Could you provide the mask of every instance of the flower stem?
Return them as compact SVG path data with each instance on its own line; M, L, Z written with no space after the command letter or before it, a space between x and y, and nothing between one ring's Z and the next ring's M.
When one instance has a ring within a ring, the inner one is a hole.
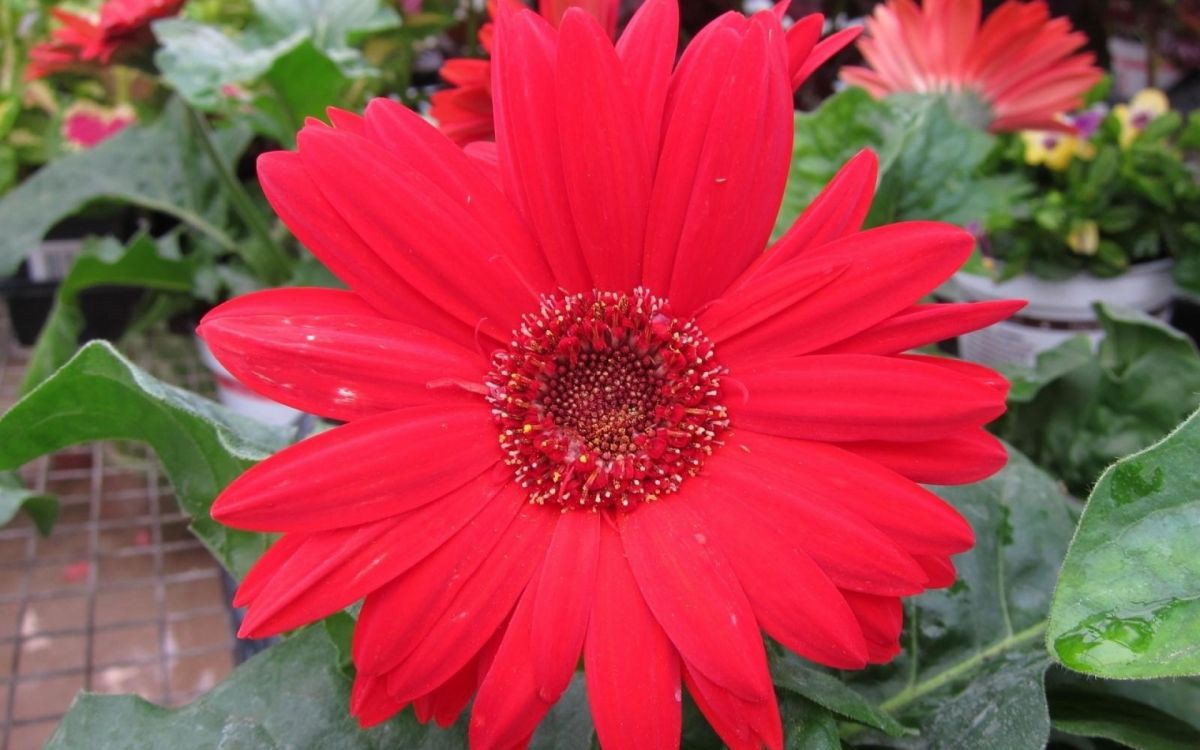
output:
M264 217L223 159L217 149L209 126L203 115L190 106L186 106L188 116L198 139L216 174L227 197L253 236L254 242L239 245L238 252L254 274L262 281L269 285L278 284L287 278L290 264L284 250L275 240Z

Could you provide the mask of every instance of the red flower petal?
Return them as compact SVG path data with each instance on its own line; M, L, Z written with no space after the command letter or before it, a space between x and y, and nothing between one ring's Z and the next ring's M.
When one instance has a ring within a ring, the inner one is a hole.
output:
M267 397L302 410L341 420L349 420L393 409L446 400L458 395L477 399L486 366L481 356L426 330L385 318L353 293L335 290L285 288L252 293L222 304L205 316L198 330L219 361L244 384ZM463 387L477 392L472 397Z
M872 441L843 443L841 447L880 464L916 482L941 485L955 485L980 481L998 472L1007 463L1007 451L1001 442L981 428L960 431L936 440L913 442Z
M652 167L657 161L659 144L663 127L663 113L676 55L679 23L679 10L675 0L646 0L631 17L616 46L616 51L624 69L627 80L638 82L632 92L637 101L644 128L645 143Z
M759 459L753 452L735 444L730 449L739 451L738 460L710 461L704 471L714 486L720 487L726 502L744 515L760 514L768 518L784 539L797 545L816 562L837 587L885 595L906 595L918 593L925 588L926 575L910 554L879 529L854 513L796 486L793 473L778 470L772 460Z
M558 44L556 106L565 188L581 249L595 286L602 289L627 290L636 286L641 276L642 251L651 181L650 157L641 130L629 126L640 117L622 67L613 48L596 22L585 11L574 9L564 15Z
M517 266L520 259L507 256L504 249L510 237L489 230L500 223L462 194L450 195L434 179L413 169L387 150L362 137L328 129L308 127L297 136L304 167L330 203L350 226L394 269L429 298L468 325L484 331L503 342L521 315L536 306L535 277L525 275L528 269ZM462 273L464 268L487 274L488 284L478 284L474 275Z
M737 425L762 433L812 440L834 442L865 440L921 441L945 437L958 431L977 427L998 417L1005 409L1003 394L987 384L941 367L910 359L849 354L843 355L819 355L777 360L738 372L739 380L749 394L745 404L729 404Z
M335 211L305 170L298 154L279 151L259 156L257 169L260 183L271 206L300 242L327 267L373 307L389 317L423 327L464 345L473 345L472 328L457 320L418 292L394 270L380 258L374 249Z
M857 669L866 665L867 647L854 616L841 594L825 573L797 543L781 536L772 519L754 511L752 505L726 502L728 493L719 482L697 479L698 487L689 495L734 569L761 627L788 648L810 659L838 668Z
M496 464L499 458L491 418L485 406L444 402L367 417L310 438L277 453L240 476L213 502L212 517L226 525L254 531L306 531L352 526L401 514L445 495Z
M766 462L774 471L786 474L788 483L798 491L813 496L817 502L852 512L884 532L905 550L914 553L947 554L962 552L974 545L974 535L967 521L948 503L910 480L860 456L832 445L761 435L742 430L738 434L737 443L750 453L750 460Z
M543 19L527 10L516 13L503 13L497 20L492 66L496 136L504 191L521 211L538 241L552 255L551 264L559 285L571 292L578 292L593 286L573 222L563 220L571 211L563 168L558 128L554 70L556 35Z
M958 228L930 222L906 222L854 234L811 250L772 273L756 278L721 300L697 319L702 328L708 332L710 315L729 319L753 310L760 300L787 294L789 284L821 268L846 269L836 284L811 292L803 287L791 305L761 324L727 340L717 341L722 360L735 371L748 362L811 352L845 339L914 304L960 267L975 245L972 235Z
M1022 300L1000 300L970 303L954 303L918 305L902 311L855 335L822 349L822 353L896 354L914 348L941 341L992 325L1011 316L1027 304Z
M846 600L855 613L865 635L871 663L887 663L901 651L899 640L903 624L903 608L900 598L877 596L847 590L844 594Z
M753 612L736 577L721 551L708 538L708 531L687 502L685 493L616 518L628 561L647 604L683 658L724 688L751 701L769 698L757 676L765 667L765 655Z
M486 561L503 539L507 548L523 536L515 521L523 506L521 494L516 487L505 488L456 534L448 539L432 553L392 582L367 597L359 616L353 644L353 660L358 671L373 674L385 674L401 663L412 651L418 639Z
M659 183L655 191L670 190L686 207L679 232L668 296L677 314L685 315L720 295L766 247L783 194L794 127L790 85L787 81L784 36L773 13L756 13L732 62L723 86L709 105L713 109L706 119L694 119L689 126L704 128L703 146L695 152L668 150L674 123L668 126L667 140L660 163L660 175L670 159L686 158L697 160L690 190L680 190L680 183ZM651 222L657 218L652 209Z
M298 548L290 549L286 561L265 557L251 570L267 565L270 577L262 586L256 586L252 596L243 597L249 608L241 629L242 637L264 637L292 629L340 610L382 586L432 553L471 520L498 492L493 477L483 475L437 501L395 518L362 526L342 528L310 535Z
M679 655L648 608L630 569L618 535L607 522L601 528L601 547L596 585L584 654L588 696L598 737L605 750L673 750L679 746L681 726L681 698Z
M559 518L542 570L531 586L535 594L531 616L531 642L539 645L532 654L533 678L539 697L553 703L568 686L581 650L592 605L599 551L601 518L598 513L568 512Z
M766 698L754 701L743 699L709 680L691 664L687 663L682 673L689 692L712 727L731 750L782 750L783 744L782 726L774 691L765 667L759 677L767 694Z

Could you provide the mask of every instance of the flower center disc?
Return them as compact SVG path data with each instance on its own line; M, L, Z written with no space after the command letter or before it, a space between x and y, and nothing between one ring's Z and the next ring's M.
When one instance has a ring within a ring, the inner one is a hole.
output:
M678 490L685 477L696 474L728 425L727 409L719 402L722 368L713 361L713 345L692 322L673 318L662 300L639 288L632 293L590 292L570 296L545 298L538 312L524 317L507 350L497 352L486 380L494 415L500 428L499 440L518 481L536 504L555 503L567 508L632 507Z

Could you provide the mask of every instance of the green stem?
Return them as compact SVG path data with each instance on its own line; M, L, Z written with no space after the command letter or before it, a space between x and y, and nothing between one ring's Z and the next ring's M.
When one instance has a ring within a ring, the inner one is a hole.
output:
M254 241L234 248L258 278L268 284L278 284L286 279L290 265L283 249L273 238L266 221L244 188L221 157L213 141L211 130L202 114L188 105L187 110L190 121L201 145L210 161L226 195L254 237Z
M880 704L881 709L892 712L921 697L953 682L985 661L1010 649L1040 637L1046 631L1047 621L1041 621L1036 624L994 643L960 662L925 680L906 688Z

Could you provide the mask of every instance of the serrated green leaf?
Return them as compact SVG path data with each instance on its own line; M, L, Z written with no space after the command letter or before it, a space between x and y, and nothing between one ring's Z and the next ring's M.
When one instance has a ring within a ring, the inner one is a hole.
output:
M191 137L182 103L174 100L154 123L129 127L90 149L55 160L0 199L0 275L10 275L55 224L93 202L103 200L126 203L172 216L212 239L229 252L238 252L237 243L221 228L227 213L223 197L218 192L212 167ZM249 145L250 131L243 127L231 127L217 133L217 146L224 157L232 162Z
M1114 678L1144 678L1200 674L1200 473L1196 469L1200 446L1200 415L1198 411L1162 442L1113 464L1101 477L1091 495L1061 572L1047 635L1049 650L1065 666L1085 673Z
M1054 728L1060 731L1079 736L1112 740L1136 750L1193 750L1200 746L1200 730L1149 705L1092 690L1080 690L1066 693L1054 693L1051 702L1051 717Z
M181 509L190 516L193 531L234 575L240 578L271 542L269 536L233 530L219 525L209 517L209 509L217 494L245 469L284 446L291 436L286 430L264 426L183 389L159 381L128 361L107 343L99 340L86 345L66 365L30 392L0 418L0 470L13 470L33 459L74 444L107 439L127 439L147 443L156 451L176 492Z
M187 293L191 288L192 266L181 260L171 260L161 256L153 239L143 234L136 237L124 248L113 238L92 238L85 242L82 250L56 291L53 305L31 354L19 392L27 393L67 361L75 351L85 324L83 313L79 306L79 294L86 289L101 286L126 286L161 291Z
M348 712L350 681L337 669L334 648L319 628L310 628L262 652L236 669L229 678L190 704L178 709L167 709L130 695L80 694L46 746L46 750L143 750L147 748L170 748L174 750L235 750L283 750L293 748L320 748L324 750L461 750L466 747L465 730L461 725L447 730L419 725L409 710L381 726L362 731Z
M808 665L795 655L787 652L772 653L770 662L772 679L776 686L805 697L809 700L848 719L898 737L905 734L905 728L885 711L878 708L862 695L832 675L820 671Z
M1008 466L992 478L974 485L938 489L939 493L967 517L976 533L976 547L953 559L960 575L957 583L947 590L927 592L911 601L902 653L893 663L848 676L846 681L903 723L918 728L920 736L895 738L872 733L869 743L899 748L997 750L1042 750L1051 729L1041 676L1050 662L1041 648L1056 570L1066 549L1075 522L1071 500L1061 492L1056 481L1012 450Z
M0 527L5 526L14 518L17 512L22 510L30 516L40 533L44 536L49 534L58 516L60 508L58 500L53 496L35 492L26 488L17 475L11 472L0 472Z

